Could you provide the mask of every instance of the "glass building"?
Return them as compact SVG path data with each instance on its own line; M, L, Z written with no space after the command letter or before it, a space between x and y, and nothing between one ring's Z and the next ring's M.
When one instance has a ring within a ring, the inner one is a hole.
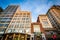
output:
M4 34L5 32L5 31L10 23L11 20L13 16L15 11L17 10L18 6L13 6L15 5L11 6L9 5L4 11L0 13L0 34ZM12 9L13 9L13 10L12 11Z
M47 15L53 27L55 27L60 33L60 6L56 5L54 5L48 10Z
M31 21L30 12L24 11L20 11L16 13L15 13L8 27L6 31L6 33L17 33L15 32L20 33L31 33L30 30L31 32L31 28L30 24L31 26Z
M21 11L19 5L10 5L4 11L0 13L0 34L4 34L4 37L2 38L3 40L10 40L10 39L13 39L14 40L18 38L18 39L21 38L21 37L24 37L24 39L26 40L25 38L26 38L25 34L29 34L30 35L31 34L31 13L27 11ZM15 34L16 38L14 37ZM16 36L18 34L18 36ZM19 36L21 36L20 38ZM20 34L21 33L21 35ZM9 39L9 38L11 38ZM1 35L0 35L1 36ZM12 36L11 35L12 35ZM24 36L23 35L24 35ZM27 35L28 36L28 35ZM11 37L10 36L11 36ZM13 38L12 37L13 37ZM19 37L19 38L18 37ZM15 38L15 39L14 39Z

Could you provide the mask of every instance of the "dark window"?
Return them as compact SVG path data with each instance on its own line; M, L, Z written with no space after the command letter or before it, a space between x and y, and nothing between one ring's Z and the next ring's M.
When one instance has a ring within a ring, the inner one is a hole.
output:
M4 25L2 24L0 24L0 27Z

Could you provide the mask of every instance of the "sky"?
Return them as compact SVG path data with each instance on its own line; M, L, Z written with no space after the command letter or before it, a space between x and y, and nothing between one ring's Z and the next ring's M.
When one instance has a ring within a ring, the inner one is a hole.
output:
M37 17L42 14L46 14L50 7L51 9L51 6L56 5L60 5L60 0L0 0L0 8L1 6L4 10L8 5L14 4L12 5L19 5L21 10L26 11L32 12L31 13L32 22L36 22L37 21Z

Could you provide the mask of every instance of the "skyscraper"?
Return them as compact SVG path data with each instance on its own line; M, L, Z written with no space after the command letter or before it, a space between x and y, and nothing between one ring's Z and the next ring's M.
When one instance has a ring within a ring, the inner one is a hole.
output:
M47 15L42 14L44 15L39 15L37 21L38 23L38 21L42 24L43 28L53 28L47 16Z
M17 10L18 6L12 5L14 6L9 5L3 12L0 12L0 35L4 34L7 28L10 23L10 21L11 21L15 11Z
M51 38L52 34L56 33L56 30L52 25L49 20L47 15L43 14L41 15L39 15L37 21L38 22L42 24L43 32L43 34L44 32L47 38L50 36ZM48 35L49 35L49 36L48 37Z
M8 6L5 10L5 11L1 12L1 14L0 14L0 33L4 33L5 32L5 30L8 26L14 14L14 11L16 11L18 6L14 6L14 7L13 6ZM12 9L14 9L12 10ZM15 10L13 11L13 10ZM12 7L13 7L13 8ZM2 29L3 28L3 29Z
M57 28L58 31L60 31L60 6L56 5L55 7L55 5L53 6L48 10L47 15L53 27Z
M13 33L17 33L27 34L31 34L31 13L27 11L21 11L19 5L9 5L2 13L1 11L0 20L0 34L6 34L10 33L8 34ZM7 36L4 40L8 40L8 37ZM15 35L11 36L14 37L14 36ZM21 34L19 34L19 35L20 35ZM13 38L12 37L12 39L13 39ZM6 39L6 38L7 38L7 39Z
M30 32L31 30L31 25L30 27L31 23L31 19L30 12L24 11L20 11L16 13L15 13L8 27L6 31L6 33L12 33L16 32L21 33L32 33Z

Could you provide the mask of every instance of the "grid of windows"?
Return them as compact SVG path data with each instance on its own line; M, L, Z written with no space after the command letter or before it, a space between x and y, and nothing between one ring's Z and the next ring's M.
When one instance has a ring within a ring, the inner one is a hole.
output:
M12 22L13 25L9 25L12 27L9 28L12 28L11 31L8 27L8 26L11 21L11 19L12 19L15 12L18 7L19 6L12 5L11 7L11 5L7 7L4 11L5 12L1 12L0 17L0 29L2 28L3 30L4 31L0 30L0 34L1 33L3 33L7 30L4 29L8 29L8 32L11 32L12 30L14 25Z
M23 32L27 33L30 33L31 27L30 29L31 25L30 27L31 23L30 12L28 15L28 12L23 12L14 14L15 15L12 20L10 24L9 25L9 30L11 29L13 30L11 32L16 32L25 33ZM10 33L9 31L8 34L9 33ZM12 28L13 28L14 29L12 29ZM14 30L16 31L13 31Z
M53 16L53 12L49 11L48 14L47 14L51 23L54 27L59 29L60 28L58 23L57 22L56 18ZM55 13L54 12L54 14L55 14ZM58 18L58 17L57 16L57 18Z
M4 29L2 30L0 30L1 35L2 34L5 33L5 30L8 26L12 18L13 14L13 12L11 15L11 12L4 12L6 11L2 12L0 19L0 29Z
M53 28L47 16L48 15L41 15L40 18L40 20L42 24L43 28Z
M44 26L42 27L47 28L52 28L52 25L51 27L47 20L46 21L42 21Z
M41 30L40 29L40 25L33 25L34 29L34 32L40 32Z

